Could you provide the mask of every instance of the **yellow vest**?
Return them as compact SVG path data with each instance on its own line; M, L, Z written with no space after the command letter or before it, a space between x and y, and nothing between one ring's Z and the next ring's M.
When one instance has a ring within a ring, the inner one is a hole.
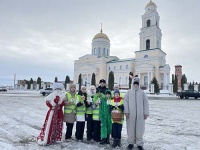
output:
M123 105L124 101L125 100L120 99L122 100L118 103L118 106ZM111 106L115 106L115 103L113 98L111 101ZM119 122L116 123L123 124L124 116L124 115L123 113L122 120ZM118 111L121 111L121 109L117 108ZM112 123L114 123L113 120L112 118Z
M84 101L81 96L80 98L79 96L79 101L77 102L83 102L83 105L79 107L76 107L76 115L81 116L85 115L86 110Z
M64 113L69 113L73 112L76 113L76 102L75 100L73 105L65 105L64 108ZM73 102L72 99L72 97L70 93L68 92L67 91L66 96L68 100L68 102ZM75 94L75 97L73 97L77 100L79 100L79 95Z
M92 107L93 103L90 107L86 108L86 114L93 114L93 110ZM90 98L92 97L87 97ZM90 103L92 103L91 101Z

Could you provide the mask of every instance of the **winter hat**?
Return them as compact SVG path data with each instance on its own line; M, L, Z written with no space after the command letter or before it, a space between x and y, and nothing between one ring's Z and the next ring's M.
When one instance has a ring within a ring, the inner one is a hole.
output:
M134 79L132 80L134 80L133 84L135 84L139 85L139 79L138 75L135 75Z
M70 84L69 87L70 90L72 87L76 88L76 85L74 84Z
M120 95L120 91L116 89L114 92L114 94L117 93Z
M54 82L53 85L53 90L59 89L62 90L64 89L64 85L61 83Z
M86 86L81 86L81 90L84 89L86 89Z
M106 94L107 94L111 95L111 91L106 91L105 95Z
M106 85L106 81L103 79L102 79L99 81L99 85L101 83L105 83Z

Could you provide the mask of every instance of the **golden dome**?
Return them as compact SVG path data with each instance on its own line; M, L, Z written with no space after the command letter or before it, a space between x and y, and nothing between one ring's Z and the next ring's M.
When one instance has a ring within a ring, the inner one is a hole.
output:
M155 5L156 7L156 4L154 2L150 1L146 6L146 7L151 5Z
M109 40L108 36L106 34L102 33L102 29L101 32L95 35L93 39L102 38Z

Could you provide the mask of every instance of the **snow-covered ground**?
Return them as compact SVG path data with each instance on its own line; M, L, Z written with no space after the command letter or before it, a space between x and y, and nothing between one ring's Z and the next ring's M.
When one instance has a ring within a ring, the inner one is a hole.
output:
M10 93L4 94L0 93L0 149L3 150L51 150L55 149L72 150L79 150L110 149L110 146L101 146L93 142L89 144L85 142L77 142L74 140L70 142L63 141L60 143L48 146L38 146L35 140L39 133L46 115L48 109L45 104L44 97L40 96L38 92L26 92L21 94L17 93ZM150 106L150 116L146 122L146 130L144 138L145 142L144 148L147 150L200 150L200 100L182 100L178 99L170 100L166 99L158 100L153 100L149 100ZM122 137L122 144L121 150L125 149L127 145L126 140L126 125L125 122L123 126ZM64 126L63 133L65 132L65 124ZM136 145L134 150L137 150Z

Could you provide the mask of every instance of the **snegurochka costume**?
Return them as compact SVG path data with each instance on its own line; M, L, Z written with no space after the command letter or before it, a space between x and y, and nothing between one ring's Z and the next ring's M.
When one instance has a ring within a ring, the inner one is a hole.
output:
M101 140L100 144L108 144L110 143L109 140L110 135L112 131L112 126L111 117L110 106L111 98L112 96L111 91L107 90L105 94L109 94L110 96L109 100L105 95L105 98L101 100L100 109L100 113L101 129L101 134L102 142Z
M98 89L97 88L96 93L94 96L93 113L93 138L96 142L100 142L101 138L100 137L100 127L101 123L100 118L100 113L99 115L100 111L99 112L100 108L100 104L101 102L105 97L105 95L101 93L101 91L102 90ZM97 101L97 105L96 103Z

